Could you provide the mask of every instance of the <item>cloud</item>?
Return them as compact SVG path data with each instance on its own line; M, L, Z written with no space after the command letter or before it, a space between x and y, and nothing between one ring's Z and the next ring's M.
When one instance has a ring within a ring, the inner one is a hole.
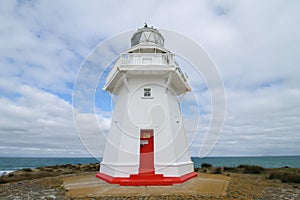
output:
M86 149L81 143L75 130L74 123L72 116L72 106L66 101L53 94L26 85L22 85L19 90L19 98L12 100L5 98L0 98L0 110L1 114L0 119L0 133L2 138L0 153L2 155L11 155L18 156L18 153L22 152L22 155L56 156L57 152L61 152L66 156L85 156L89 155ZM93 134L99 134L99 125L104 132L108 130L110 122L109 120L98 115L99 124L94 125L89 123L89 118L94 116L78 113L79 119L76 123L85 125L81 130L82 137L86 137L87 135L94 139ZM102 141L96 141L100 151L104 151L105 138L102 138Z
M70 1L64 0L57 3L50 1L0 1L0 135L2 139L0 145L0 155L88 155L77 135L72 117L71 95L76 74L81 64L95 46L108 38L121 32L138 29L145 22L158 28L174 30L186 35L204 47L216 65L224 81L226 93L227 117L222 136L210 155L293 155L299 153L299 98L300 84L298 76L300 72L299 64L300 41L298 24L300 3L293 1L194 1L184 2L151 1L141 3L137 1L126 2L116 1ZM199 120L200 130L195 133L188 128L194 126L193 115L189 115L189 111L195 111L195 103L193 95L187 95L183 101L183 108L188 138L196 134L196 138L190 148L192 155L197 155L205 134L208 128L212 110L209 89L200 77L194 76L188 65L182 65L183 70L189 74L194 93L198 99L200 113ZM97 124L86 128L88 138L99 130L99 126L108 129L109 119L107 104L109 98L103 97L103 104L96 103L96 111ZM81 113L80 119L86 122L95 117L91 112ZM108 54L115 53L122 50L123 46ZM86 93L94 93L95 89L92 89ZM105 141L99 144L103 149ZM100 55L96 60L102 62ZM97 65L93 69L97 70Z
M284 90L280 87L267 87L248 92L250 91L227 90L228 116L221 138L215 149L215 153L225 156L229 151L234 155L293 155L300 150L298 143L300 139L299 131L299 120L300 120L298 103L300 99L300 89L286 89ZM227 153L222 153L223 149L228 149Z

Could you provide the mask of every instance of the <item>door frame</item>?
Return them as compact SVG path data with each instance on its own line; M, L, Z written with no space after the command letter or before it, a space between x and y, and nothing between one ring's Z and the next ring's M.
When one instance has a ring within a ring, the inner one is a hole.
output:
M139 174L143 174L154 173L154 130L152 129L141 129L140 132L140 155L139 170ZM148 145L150 146L145 146Z

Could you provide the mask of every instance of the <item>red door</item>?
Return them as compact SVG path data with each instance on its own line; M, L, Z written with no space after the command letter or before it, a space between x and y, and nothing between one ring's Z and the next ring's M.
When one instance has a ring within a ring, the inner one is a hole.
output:
M142 129L140 133L140 161L139 172L140 174L147 173L154 173L154 150L153 129Z

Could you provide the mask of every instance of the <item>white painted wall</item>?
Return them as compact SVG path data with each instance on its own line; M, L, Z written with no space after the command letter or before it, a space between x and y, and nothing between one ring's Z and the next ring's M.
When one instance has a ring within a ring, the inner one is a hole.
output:
M106 147L101 165L100 172L107 174L114 177L129 177L129 174L138 174L139 162L140 140L139 138L141 129L154 129L154 161L156 173L160 173L166 176L171 176L178 177L193 171L193 164L190 159L187 144L183 127L180 109L177 98L172 92L172 88L166 89L167 78L157 77L135 77L129 76L132 78L127 77L128 89L123 82L118 91L118 96L113 113L113 118ZM151 98L144 98L144 87L151 88Z

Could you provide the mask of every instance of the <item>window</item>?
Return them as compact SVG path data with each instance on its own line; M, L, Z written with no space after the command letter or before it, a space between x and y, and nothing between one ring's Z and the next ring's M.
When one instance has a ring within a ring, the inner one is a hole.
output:
M144 97L151 97L151 88L144 88Z

